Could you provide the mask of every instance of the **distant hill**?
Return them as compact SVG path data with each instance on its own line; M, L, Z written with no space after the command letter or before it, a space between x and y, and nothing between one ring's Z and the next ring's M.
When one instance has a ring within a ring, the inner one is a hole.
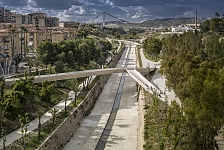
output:
M171 18L159 19L144 21L140 23L133 23L127 22L129 23L123 23L119 21L112 21L105 23L108 24L115 24L119 26L126 27L135 27L133 28L138 27L168 27L174 25L172 26L176 26L184 24L191 24L195 23L195 18L191 17L193 18ZM198 23L202 23L210 18L198 18L197 24Z

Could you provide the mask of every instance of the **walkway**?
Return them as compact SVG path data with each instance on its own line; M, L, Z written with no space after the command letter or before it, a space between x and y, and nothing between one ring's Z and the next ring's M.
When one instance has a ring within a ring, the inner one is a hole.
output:
M170 92L166 86L166 81L165 77L161 75L158 71L159 70L157 70L156 74L153 77L150 83L150 85L147 81L149 87L151 87L151 83L153 85L152 88L155 84L157 88L158 87L161 92L160 96L162 97L159 97L161 100L165 102L166 101L169 103L167 104L172 104L170 103L174 100L180 105L181 103L179 99L179 98L176 97L174 91L170 90ZM146 59L142 49L141 48L140 53L143 66L144 67L150 67L154 66L155 68L159 69L160 67L160 61L156 62L154 62L150 60ZM149 91L151 94L151 91L150 90L146 90ZM146 88L144 85L143 88L145 87Z
M46 80L49 81L64 80L73 78L77 78L90 76L99 75L108 74L117 73L126 72L125 68L108 68L104 69L97 69L81 71L70 72L64 73L52 74L46 75L34 76L34 83L37 83L42 82ZM18 78L8 78L10 79L5 79L6 85L8 85L12 84L17 81L15 80L21 80ZM146 73L148 70L144 68L137 68L137 70L141 72ZM130 67L129 69L135 69Z

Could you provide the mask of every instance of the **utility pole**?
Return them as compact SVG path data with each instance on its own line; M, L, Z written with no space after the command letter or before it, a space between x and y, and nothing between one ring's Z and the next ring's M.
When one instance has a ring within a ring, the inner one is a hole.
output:
M105 27L105 12L103 12L103 27Z
M195 16L195 30L197 30L197 11L196 9Z

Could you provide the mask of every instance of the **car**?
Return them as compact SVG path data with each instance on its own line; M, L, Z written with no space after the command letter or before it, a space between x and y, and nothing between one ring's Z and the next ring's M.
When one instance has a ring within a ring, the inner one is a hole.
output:
M28 62L20 62L18 65L18 67L22 67L26 68L29 67Z

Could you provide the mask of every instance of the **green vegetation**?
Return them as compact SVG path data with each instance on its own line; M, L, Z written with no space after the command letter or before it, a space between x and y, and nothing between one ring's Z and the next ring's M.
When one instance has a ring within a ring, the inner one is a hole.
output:
M173 102L170 106L165 102L160 101L155 95L148 94L145 90L145 105L144 109L146 110L145 118L144 131L144 136L145 142L144 149L149 150L154 149L152 150L178 149L180 150L185 149L190 149L190 147L185 147L185 145L180 145L178 141L182 140L184 134L183 133L181 123L183 116L179 109L179 105L177 103Z
M88 92L99 79L98 75L91 84L91 77L87 77L83 78L50 82L46 81L36 84L32 83L34 79L32 75L38 75L54 73L58 73L72 71L79 71L89 69L96 69L105 64L106 60L111 54L115 54L115 49L108 40L100 39L87 38L84 33L80 32L80 38L72 41L62 41L58 43L52 43L48 41L42 42L38 45L37 52L37 60L28 64L36 66L36 72L30 72L31 67L29 67L28 73L25 72L21 79L9 87L5 87L4 79L1 79L0 86L0 103L1 137L5 137L6 133L12 132L20 127L22 132L23 130L25 140L16 142L12 147L31 149L38 146L67 116L85 97ZM67 96L62 98L61 95L65 95L72 89L76 94L74 102L66 107L65 111L59 112L56 116L57 109L51 109L56 104L64 98L66 105ZM37 130L26 135L27 127L27 120L31 120L38 118L39 122ZM40 118L44 112L50 109L53 117L52 121L42 124L40 122ZM78 96L77 94L80 89L79 84L83 83L83 89ZM118 42L112 41L113 46L118 47ZM84 28L83 32L85 32Z
M137 50L138 54L137 56L139 64L139 67L142 67L143 66L142 61L140 54L140 51L141 47L139 46L137 46Z
M159 39L152 37L147 37L149 38L145 39L144 43L143 41L144 54L146 58L151 60L158 61L159 59L159 55L162 49L162 41Z
M220 14L219 13L215 13L215 18L211 19L212 20L207 20L202 24L201 25L201 32L204 33L211 32L209 33L215 32L217 33L224 32L224 15L221 19L220 16Z
M102 39L98 40L97 41L91 38L86 38L84 39L77 39L73 41L61 41L58 43L52 43L48 41L43 42L38 45L37 50L37 57L40 62L46 65L56 66L55 67L54 71L57 73L72 71L78 71L92 68L93 70L93 67L97 68L97 64L101 66L105 61L108 57L109 55L108 51L112 50L112 46L110 42L106 40Z
M152 149L155 145L159 149L201 150L208 149L210 150L219 148L214 137L217 136L218 132L224 123L223 114L224 100L223 102L224 78L223 74L224 72L224 41L221 37L222 32L219 30L218 34L214 32L212 28L210 28L208 33L195 31L196 32L188 32L181 35L175 35L169 36L162 41L162 48L163 52L160 58L162 58L160 71L167 79L166 85L176 93L176 96L181 100L181 106L174 103L168 107L158 106L159 102L152 98L151 103L145 107L149 108L146 117L146 128L145 138L148 142L145 146L146 149ZM156 137L149 132L148 128L156 132L155 128L158 128L159 135ZM150 142L150 139L155 141L155 143ZM210 22L214 22L213 18ZM156 114L153 116L149 114Z

